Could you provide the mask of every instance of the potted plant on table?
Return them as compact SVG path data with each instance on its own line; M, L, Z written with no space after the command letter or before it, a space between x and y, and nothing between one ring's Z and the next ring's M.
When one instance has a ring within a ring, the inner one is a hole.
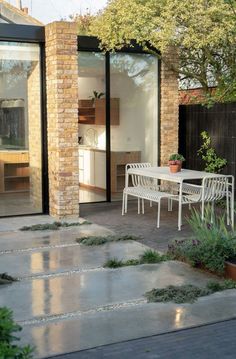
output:
M171 154L169 158L169 162L170 172L175 173L180 172L182 168L182 162L186 160L185 159L181 154L175 153L176 154Z

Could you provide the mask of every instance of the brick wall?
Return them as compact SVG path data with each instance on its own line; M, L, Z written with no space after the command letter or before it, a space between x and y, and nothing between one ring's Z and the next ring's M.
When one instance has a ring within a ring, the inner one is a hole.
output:
M79 195L78 160L78 70L77 47L77 26L75 23L63 22L55 22L46 26L46 65L47 87L47 105L48 127L48 148L49 170L49 198L50 214L58 218L69 217L77 217L79 214Z
M161 86L160 121L160 132L161 142L160 146L161 156L161 165L166 165L168 161L170 154L178 152L178 136L179 124L178 120L179 116L179 109L178 86L178 77L175 72L170 69L170 65L176 64L177 58L176 54L174 50L170 50L169 52L165 54L164 59L161 63Z

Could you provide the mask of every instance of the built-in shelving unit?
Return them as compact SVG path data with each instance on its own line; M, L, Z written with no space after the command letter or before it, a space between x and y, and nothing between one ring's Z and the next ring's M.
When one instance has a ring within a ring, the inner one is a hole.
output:
M29 163L28 156L28 152L12 151L0 151L0 193L6 193L25 192L29 191L30 185Z
M105 127L106 111L106 101L105 97L100 99L93 99L95 100L85 99L79 100L78 114L79 122L79 123L83 124L104 125ZM116 126L120 125L119 124L119 99L117 98L112 98L110 101L110 113L111 125Z

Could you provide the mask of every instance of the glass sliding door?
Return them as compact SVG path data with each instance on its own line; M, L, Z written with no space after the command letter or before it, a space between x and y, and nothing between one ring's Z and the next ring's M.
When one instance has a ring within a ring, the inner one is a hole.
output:
M38 213L42 212L42 189L41 126L41 97L40 50L39 45L33 44L10 42L0 42L0 216Z
M125 166L127 163L140 162L150 162L153 166L157 165L158 159L158 62L157 57L147 54L116 53L110 55L110 77L111 89L110 94L111 120L111 194L113 200L121 198L121 194L124 187Z
M106 201L106 112L106 101L105 94L106 90L105 79L105 58L104 54L97 52L81 52L78 53L79 71L78 83L79 95L79 102L78 106L79 118L79 132L78 136L79 148L79 172L80 194L80 203L84 203Z

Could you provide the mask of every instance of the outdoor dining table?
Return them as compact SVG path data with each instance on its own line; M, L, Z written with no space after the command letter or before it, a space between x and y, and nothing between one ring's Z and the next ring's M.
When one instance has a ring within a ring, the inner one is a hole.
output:
M206 177L210 178L219 177L223 177L228 176L221 174L217 174L187 169L183 169L179 172L175 173L171 173L169 167L148 167L144 168L128 168L124 186L128 187L129 181L129 175L137 175L154 179L168 181L180 184L179 185L178 222L178 230L181 230L182 220L181 221L182 215L182 197L183 191L182 193L183 182L186 181L197 180L201 180ZM231 216L232 226L233 228L234 204L234 179L232 182L231 211Z

